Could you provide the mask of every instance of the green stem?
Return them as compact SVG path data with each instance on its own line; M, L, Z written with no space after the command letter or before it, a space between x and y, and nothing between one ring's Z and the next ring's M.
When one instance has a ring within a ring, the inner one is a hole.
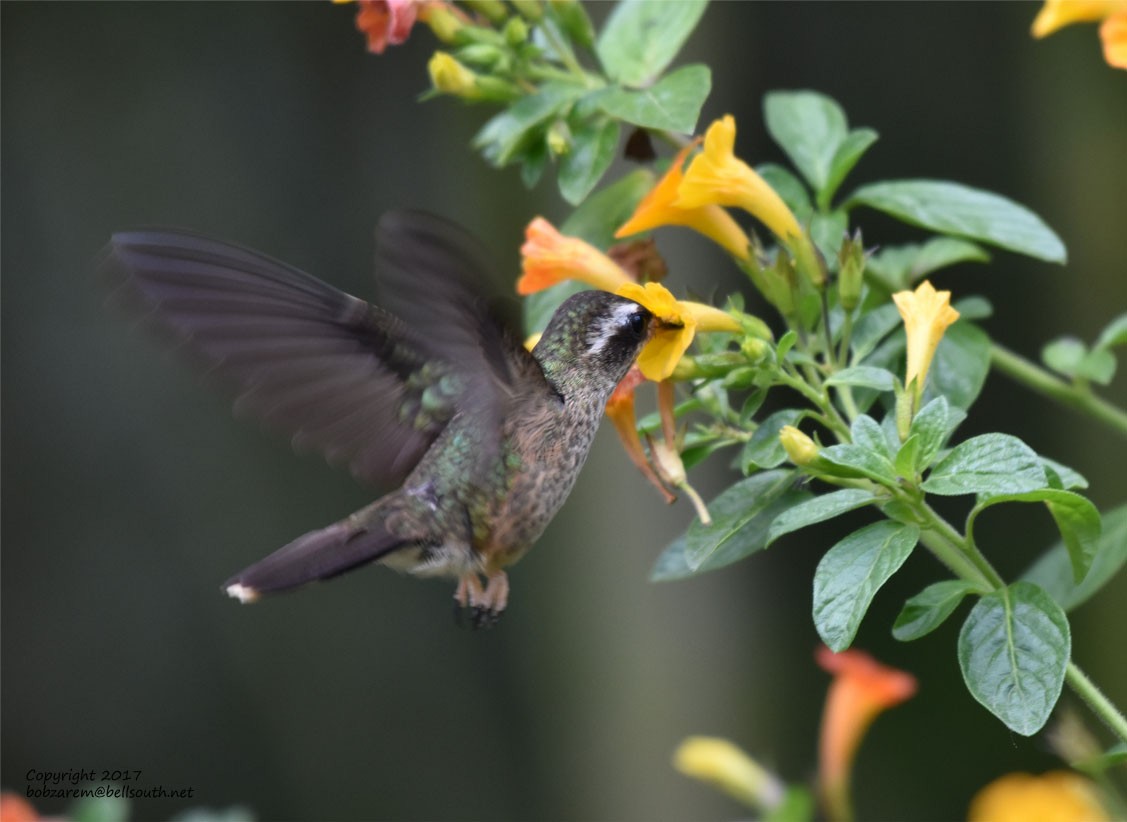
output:
M1127 436L1127 412L1113 404L1092 393L1087 387L1069 384L1027 359L995 343L991 347L991 364L995 369L1039 393L1070 407L1087 413L1114 429L1123 436Z
M1086 703L1089 707L1123 742L1127 744L1127 718L1098 688L1074 662L1070 661L1066 670L1066 680L1070 686Z

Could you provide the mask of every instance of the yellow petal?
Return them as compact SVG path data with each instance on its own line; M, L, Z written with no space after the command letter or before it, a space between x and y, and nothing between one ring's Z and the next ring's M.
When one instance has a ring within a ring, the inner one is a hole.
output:
M1042 38L1069 24L1080 22L1091 22L1103 19L1127 9L1126 0L1046 0L1032 24L1033 37Z
M1094 783L1078 774L1066 771L1054 771L1038 776L1025 773L1009 773L995 780L978 792L972 800L968 815L969 822L1102 822L1111 818L1100 804Z
M682 314L690 314L694 319L697 331L712 331L738 333L744 330L739 322L731 315L726 312L712 306L690 301L679 301L679 308Z
M796 218L776 192L748 165L734 155L735 123L732 115L726 115L710 126L705 135L703 151L694 158L684 175L675 204L684 209L698 208L710 205L735 206L747 211L766 225L781 241L788 242L799 239L802 233Z
M1110 16L1104 21L1100 28L1100 35L1105 61L1112 67L1123 69L1127 69L1127 10Z
M658 327L644 347L638 358L638 366L647 379L659 382L669 377L691 343L696 329L689 325L681 327Z
M905 384L909 385L916 379L916 396L920 396L936 349L947 327L958 319L959 313L950 306L951 291L936 291L929 281L924 280L915 291L901 291L892 296L904 322L907 338L907 363Z
M736 799L758 809L772 808L782 797L782 787L779 781L730 741L721 738L696 736L685 739L674 753L674 766L685 775L711 783Z

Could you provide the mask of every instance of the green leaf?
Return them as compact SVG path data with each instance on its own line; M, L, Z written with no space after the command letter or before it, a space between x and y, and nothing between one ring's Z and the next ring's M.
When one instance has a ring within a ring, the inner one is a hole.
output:
M890 460L893 456L890 449L890 445L883 428L872 418L867 415L861 414L852 422L850 434L853 444L869 450Z
M1101 332L1093 348L1102 349L1127 344L1127 313L1124 313L1112 320Z
M1117 365L1117 360L1115 355L1107 349L1098 348L1090 351L1080 364L1077 376L1105 386L1109 384L1116 373Z
M914 283L939 269L962 262L984 262L989 260L989 254L981 246L966 240L944 236L931 238L926 243L888 246L881 249L868 260L866 271L891 292L908 289Z
M1066 263L1066 250L1058 236L1032 211L1002 196L951 182L920 179L883 182L867 185L854 192L846 205L863 204L889 214L905 222L945 234L949 234L983 242L1050 262Z
M1085 477L1073 469L1060 463L1040 455L1041 463L1045 469L1049 479L1050 487L1066 490L1079 489L1085 489L1090 485Z
M907 601L895 622L892 631L894 637L901 641L911 641L922 637L932 632L944 622L958 606L966 595L977 590L973 584L962 580L945 580L931 585Z
M586 123L573 132L573 141L570 150L560 158L558 181L561 194L565 200L574 205L583 201L605 173L614 159L620 132L620 125L616 120L605 119Z
M1088 573L1080 584L1075 583L1071 567L1072 563L1070 553L1062 539L1039 559L1022 575L1022 579L1037 584L1046 590L1058 604L1067 611L1071 611L1086 601L1108 582L1127 562L1127 505L1123 505L1104 514L1102 520L1103 526Z
M768 526L781 512L810 497L810 492L794 487L792 470L777 470L759 473L737 483L708 504L714 523L706 528L695 521L685 534L670 544L657 561L651 575L652 581L666 581L686 578L723 567L765 547Z
M773 468L786 461L787 455L779 439L781 428L787 425L796 425L802 417L802 412L795 409L783 409L773 413L761 422L745 446L740 458L741 465L746 474L751 468Z
M824 258L831 271L836 271L838 266L838 255L845 238L848 227L848 215L843 211L833 211L828 213L816 212L810 217L809 224L810 235Z
M680 0L676 2L650 2L646 0L623 0L611 11L596 42L595 49L603 68L611 79L628 86L642 86L661 73L675 57L699 21L707 4L704 0Z
M955 301L952 305L959 313L962 320L975 320L986 319L993 316L994 310L990 301L980 295L972 295Z
M861 316L855 325L850 345L854 361L861 361L868 357L882 340L902 323L901 318L895 305L889 302L869 311Z
M832 547L820 561L814 576L813 617L818 634L832 651L839 652L849 647L876 592L903 564L918 541L919 529L915 526L885 520L865 527L851 534Z
M951 409L945 397L940 396L924 405L913 419L909 431L909 437L915 436L919 437L919 448L918 465L922 468L929 466L944 445L954 428L965 417L956 409L955 421L952 421Z
M825 380L825 385L842 385L866 387L881 391L892 391L896 380L894 376L888 369L862 365L844 368Z
M639 169L628 174L589 197L564 221L560 228L561 232L569 236L578 237L600 249L605 249L615 243L614 233L617 227L630 217L638 203L654 184L654 176L649 170Z
M829 493L819 495L795 505L779 514L770 526L767 541L768 546L781 536L811 525L825 521L873 503L879 498L871 492L863 489L843 489Z
M1073 337L1061 337L1046 344L1042 350L1041 357L1047 367L1069 377L1076 376L1081 362L1087 353L1087 346L1080 340Z
M522 98L488 121L473 139L473 145L481 151L488 161L496 167L502 167L519 158L537 137L543 138L541 126L562 112L584 93L585 89L572 84L558 83L547 83L536 93Z
M819 203L827 207L840 185L859 160L878 138L877 132L868 128L861 128L850 131L837 147L831 162L827 181L819 196Z
M1018 494L1047 487L1047 477L1037 454L1017 437L998 433L988 433L968 439L956 446L936 464L922 485L924 492L942 495L980 494Z
M836 153L848 134L845 114L836 102L823 94L811 91L779 91L766 94L763 103L765 125L772 138L785 152L815 192L822 193L830 183Z
M598 94L597 105L604 112L612 117L646 128L691 133L695 128L701 108L711 89L711 73L707 66L694 64L677 69L649 88L634 91L617 86Z
M792 471L781 470L754 475L738 482L709 503L709 511L713 520L707 527L698 521L693 522L687 530L685 555L690 568L697 571L708 560L717 555L724 558L725 565L766 547L767 529L777 514L774 510L770 518L764 517L763 512L792 488Z
M910 435L899 448L893 460L894 468L898 476L915 481L922 470L920 458L921 440L920 435Z
M938 346L929 371L924 397L926 401L935 396L946 396L951 404L965 410L971 407L981 391L989 371L991 341L987 334L976 325L961 320L948 328Z
M964 679L973 697L1017 733L1030 737L1044 726L1059 698L1070 654L1070 628L1064 612L1043 589L1029 582L1020 581L982 597L972 610L962 628L958 642L958 656Z
M1071 491L1049 488L1043 488L1025 493L993 495L981 500L969 514L967 524L968 537L973 536L973 529L978 515L988 507L1005 502L1043 502L1052 516L1061 534L1071 562L1073 578L1076 583L1081 582L1087 574L1098 549L1098 542L1101 532L1101 519L1098 511L1092 503L1084 497Z
M819 465L821 469L831 475L845 477L865 477L886 486L895 486L897 482L896 472L889 458L868 448L852 444L842 444L824 448L819 453L821 460L829 465Z

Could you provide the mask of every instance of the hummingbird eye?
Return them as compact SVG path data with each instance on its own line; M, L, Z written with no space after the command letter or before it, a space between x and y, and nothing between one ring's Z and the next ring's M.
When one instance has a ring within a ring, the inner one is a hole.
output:
M629 321L630 330L636 335L640 336L644 332L646 323L642 312L638 311L631 314Z

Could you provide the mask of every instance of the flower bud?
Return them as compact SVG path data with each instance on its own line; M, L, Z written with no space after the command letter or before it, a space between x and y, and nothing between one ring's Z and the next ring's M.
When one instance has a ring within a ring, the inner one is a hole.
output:
M422 6L418 17L430 28L437 39L445 43L453 43L461 29L465 26L465 22L453 8L446 3L432 3Z
M476 99L480 97L477 85L478 76L447 52L436 51L428 63L428 71L434 88L439 92L468 99Z
M839 299L842 307L847 311L852 311L859 303L863 280L863 274L866 258L861 237L861 232L859 227L852 237L847 237L842 245L838 256L839 268Z
M538 22L543 16L543 8L539 0L511 0L512 5L520 14L528 20L534 23Z
M780 441L791 462L798 466L806 466L818 458L819 448L813 440L794 426L786 425L780 431Z
M561 119L556 119L547 130L546 139L549 152L553 157L559 157L569 153L572 145L572 135L570 129L565 121Z
M513 17L507 22L502 31L505 41L509 46L516 47L527 41L529 32L528 27L524 20L519 17Z

